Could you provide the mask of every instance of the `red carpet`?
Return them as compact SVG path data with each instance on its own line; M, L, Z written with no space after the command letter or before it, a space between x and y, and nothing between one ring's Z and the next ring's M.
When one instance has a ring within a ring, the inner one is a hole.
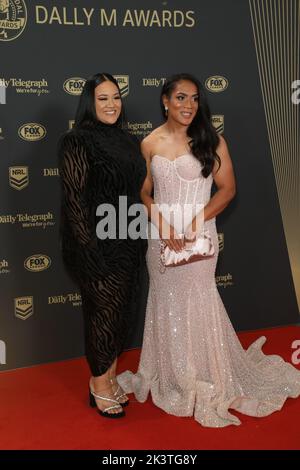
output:
M191 418L180 418L168 415L153 405L150 397L143 405L132 400L126 411L126 417L115 421L106 419L98 415L95 410L87 407L88 371L85 359L72 360L0 373L0 449L167 449L188 449L300 449L300 398L287 400L282 410L266 418L254 418L236 413L242 421L242 425L218 429L203 428ZM266 354L279 354L287 361L291 361L292 350L291 345L293 341L300 338L300 327L286 327L261 331L243 333L239 335L245 349L254 339L263 334L269 339L263 349ZM139 355L138 349L124 354L119 363L119 370L136 369Z

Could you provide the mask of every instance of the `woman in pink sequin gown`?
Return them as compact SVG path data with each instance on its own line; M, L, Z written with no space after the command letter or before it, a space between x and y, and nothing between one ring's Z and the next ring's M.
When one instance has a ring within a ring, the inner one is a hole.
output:
M181 266L167 268L163 274L160 270L160 239L149 239L147 258L150 281L143 345L138 371L135 375L128 371L118 376L119 383L127 393L134 392L137 401L144 402L150 391L154 403L168 413L178 416L193 416L202 426L217 427L240 424L240 420L228 410L233 409L251 416L262 417L281 409L287 397L297 397L300 393L300 372L278 356L265 356L261 350L266 338L261 336L245 351L242 347L232 326L218 292L215 280L215 273L218 251L218 240L215 222L216 215L223 211L235 194L235 181L230 157L224 138L218 137L210 122L210 114L201 84L193 76L181 74L168 79L162 90L162 106L167 122L155 130L143 141L142 148L148 167L148 174L143 186L142 198L154 223L163 239L163 229L170 228L170 235L166 242L170 248L179 251L199 234L195 219L185 231L185 240L176 238L178 231L168 224L159 211L159 204L204 204L205 228L209 229L215 249L215 257ZM211 187L214 180L218 190L211 199ZM154 186L154 201L151 195Z

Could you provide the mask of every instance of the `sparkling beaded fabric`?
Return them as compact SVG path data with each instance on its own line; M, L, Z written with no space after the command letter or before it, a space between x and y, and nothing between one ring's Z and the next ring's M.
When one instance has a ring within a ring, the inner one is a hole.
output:
M149 240L147 259L150 281L143 345L139 367L136 374L127 371L117 377L119 382L127 393L134 392L137 400L144 403L150 390L153 402L168 413L178 416L193 416L201 425L209 427L221 427L240 424L240 420L228 411L232 409L251 416L262 417L281 409L287 397L295 398L300 395L300 372L280 357L273 355L267 356L260 350L267 338L261 336L245 351L242 347L228 317L216 287L215 272L218 250L218 241L215 223L215 218L205 223L212 237L216 253L213 258L181 266L168 268L163 274L159 271L159 240ZM157 155L153 157L151 165L154 184L154 202L171 204L200 203L209 202L212 180L212 175L206 179L202 176L200 163L190 154L185 154L172 161Z

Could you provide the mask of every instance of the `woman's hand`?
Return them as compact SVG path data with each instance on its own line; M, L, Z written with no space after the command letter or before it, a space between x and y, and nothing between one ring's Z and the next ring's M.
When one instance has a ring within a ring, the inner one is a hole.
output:
M197 239L197 234L196 232L188 231L190 232L185 232L184 237L184 243L185 249L189 250L190 249L193 247Z
M169 248L171 250L176 251L174 252L179 252L183 250L185 245L184 240L184 238L180 237L173 226L168 224L164 224L163 228L160 228L159 233L161 239Z

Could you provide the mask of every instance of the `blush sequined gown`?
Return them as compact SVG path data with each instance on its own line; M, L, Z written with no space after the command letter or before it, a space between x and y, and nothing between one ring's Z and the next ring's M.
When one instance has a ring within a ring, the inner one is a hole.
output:
M262 417L281 409L287 397L296 398L300 393L300 372L280 357L273 355L264 355L261 348L266 340L263 336L257 339L247 350L243 349L229 319L217 289L215 279L215 271L218 253L218 239L214 218L205 223L211 234L215 249L215 257L176 267L168 267L163 274L159 271L160 240L150 240L147 256L150 284L142 351L138 370L136 374L126 371L118 376L118 381L127 393L133 392L138 401L145 402L150 391L154 404L170 414L178 416L193 416L201 425L209 427L223 427L229 425L239 425L240 421L236 416L229 412L230 408L251 416ZM200 164L192 154L185 154L172 161L158 155L153 156L151 168L154 185L154 199L156 203L181 204L207 203L210 199L212 175L207 178L202 177Z

